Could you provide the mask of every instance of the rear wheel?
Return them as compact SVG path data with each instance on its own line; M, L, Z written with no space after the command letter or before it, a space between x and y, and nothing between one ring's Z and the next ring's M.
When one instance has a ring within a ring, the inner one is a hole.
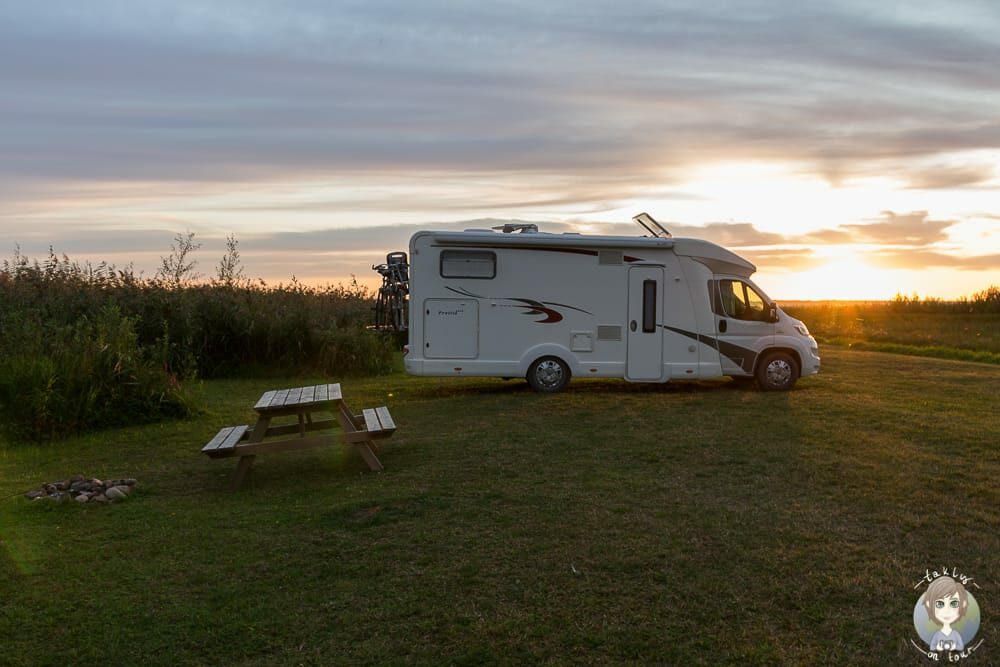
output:
M773 352L765 355L758 365L756 376L759 387L765 391L776 391L789 390L795 385L800 373L798 365L792 356L783 352Z
M531 364L526 376L528 382L537 392L552 393L562 390L570 381L571 373L566 363L556 357L549 356L540 358Z

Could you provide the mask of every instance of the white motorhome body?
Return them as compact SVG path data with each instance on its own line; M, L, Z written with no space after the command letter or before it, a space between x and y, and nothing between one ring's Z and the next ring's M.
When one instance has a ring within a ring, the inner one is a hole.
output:
M638 383L730 376L756 378L764 389L788 389L799 376L819 372L818 346L801 322L784 313L749 279L755 265L720 246L698 239L540 233L530 228L514 234L475 229L462 232L420 231L410 241L409 343L405 359L406 370L413 375L524 377L539 391L559 391L571 377L617 377Z

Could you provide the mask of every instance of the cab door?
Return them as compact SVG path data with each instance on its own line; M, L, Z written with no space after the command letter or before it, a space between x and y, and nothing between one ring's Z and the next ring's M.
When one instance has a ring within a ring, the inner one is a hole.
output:
M627 357L626 379L632 381L651 381L660 380L663 375L663 329L661 325L663 321L663 267L633 266L629 270Z
M757 352L773 344L774 326L771 316L771 303L751 283L739 278L720 277L713 281L713 308L716 325L716 335L723 374L748 375L753 373Z

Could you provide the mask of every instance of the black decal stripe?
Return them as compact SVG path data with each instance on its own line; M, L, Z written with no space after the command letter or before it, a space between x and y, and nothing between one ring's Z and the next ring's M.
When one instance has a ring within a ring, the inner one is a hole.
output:
M545 306L554 306L573 310L593 316L590 312L582 309L564 304L553 302L542 302L534 299L524 298L501 297L502 300L509 301L514 301L525 304L519 307L527 309L523 314L528 315L546 315L545 319L535 321L539 323L556 323L563 320L563 315L554 309ZM463 288L446 287L447 290L459 295L474 298L481 299L496 298L494 297L487 297L473 293Z
M556 306L573 310L584 313L590 315L594 315L591 312L575 307L555 302L542 302L546 305Z
M536 320L537 323L556 323L562 321L563 318L561 314L554 310L546 307L543 303L535 300L523 298L509 298L506 300L523 302L521 303L527 304L522 307L529 309L523 314L530 315L539 315L543 314L547 317L542 320Z
M469 297L478 298L486 298L468 291L464 288L460 289L456 289L451 287L446 287L447 290L451 291L460 295Z
M665 329L685 336L707 345L718 351L719 349L717 339L714 337L696 333L677 328L664 325L660 325Z
M757 355L753 350L724 341L720 341L714 337L687 331L682 329L661 325L666 329L683 335L705 344L715 349L738 365L747 373L752 373Z

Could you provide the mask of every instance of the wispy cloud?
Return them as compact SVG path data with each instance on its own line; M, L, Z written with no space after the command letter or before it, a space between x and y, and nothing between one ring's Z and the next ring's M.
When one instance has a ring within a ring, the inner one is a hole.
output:
M700 3L630 3L614 9L589 5L457 6L450 3L391 4L349 3L146 3L129 11L116 3L56 3L9 5L0 28L0 79L6 92L0 110L0 176L54 182L66 180L274 180L370 170L538 171L623 173L652 185L653 174L720 157L801 161L805 169L838 177L866 169L866 160L901 160L987 146L1000 147L996 92L1000 90L1000 47L994 38L995 16L978 4L953 9L967 21L935 21L866 10L849 3L753 3L728 7L724 14ZM914 185L982 181L983 171L959 165L934 174L914 174Z
M626 229L599 221L639 200L695 205L727 194L688 191L690 174L707 165L738 162L780 164L788 173L837 186L863 180L886 181L909 198L877 203L809 233L807 214L800 230L768 228L748 211L714 213L667 224L676 234L703 237L789 267L806 266L813 245L894 246L875 259L887 266L994 267L991 247L976 260L959 262L951 228L976 214L932 205L945 193L998 190L1000 142L1000 13L992 0L881 5L855 0L792 3L760 0L720 5L695 1L496 3L324 1L178 0L0 3L0 223L7 238L74 252L154 254L178 231L188 227L219 248L225 231L238 231L247 259L282 275L357 267L358 253L401 247L417 221L440 220L457 229L480 217L526 217L560 231L584 220L593 231Z
M1000 254L978 255L955 255L929 251L915 251L882 250L869 253L868 257L875 265L891 268L899 268L908 269L917 268L924 269L940 267L967 270L1000 270Z
M843 230L851 240L857 242L917 246L924 246L947 239L946 229L956 224L956 220L930 220L926 211L898 214L891 211L884 211L878 221L864 224L853 224L843 225L834 232ZM827 236L827 240L833 237Z

